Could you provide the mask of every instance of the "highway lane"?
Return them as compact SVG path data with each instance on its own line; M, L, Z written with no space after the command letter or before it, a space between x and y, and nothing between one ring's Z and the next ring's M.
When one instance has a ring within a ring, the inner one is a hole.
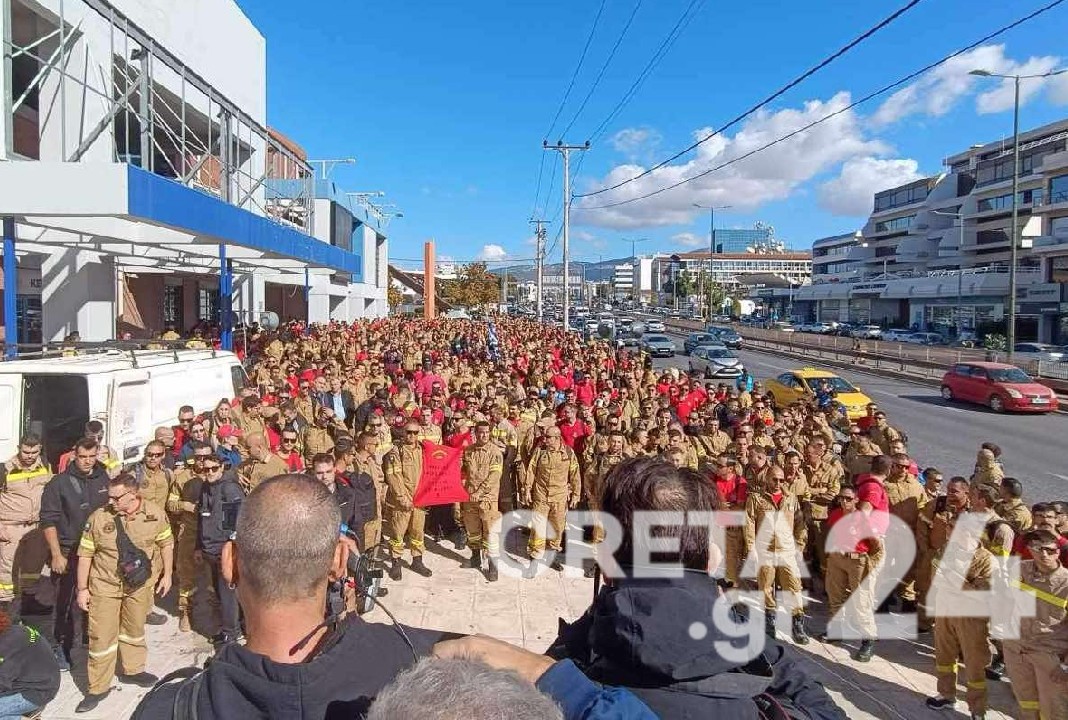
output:
M1026 501L1068 500L1068 464L1061 452L1068 440L1068 415L1000 415L980 406L944 402L934 387L863 372L837 371L843 377L858 386L887 412L890 422L908 435L910 452L921 467L937 467L948 477L955 475L971 476L980 442L991 441L1002 446L1005 473L1024 482ZM742 350L740 355L751 373L758 379L766 379L805 365L800 361L756 351ZM677 343L680 353L673 360L657 359L656 366L687 368L687 357L681 354L681 338Z

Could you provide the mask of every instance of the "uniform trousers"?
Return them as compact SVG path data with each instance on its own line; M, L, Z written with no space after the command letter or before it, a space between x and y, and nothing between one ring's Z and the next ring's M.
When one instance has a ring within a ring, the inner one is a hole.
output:
M840 636L846 628L858 632L862 639L875 639L877 635L874 613L874 588L876 567L867 553L830 553L826 555L825 580L832 622L841 625L835 629ZM852 601L846 610L842 610L852 597ZM864 582L867 577L872 577L868 582Z
M782 553L777 555L773 555L774 564L760 564L757 573L757 579L758 587L764 595L764 602L765 610L773 613L777 608L776 585L791 596L791 615L801 615L804 611L800 573L796 559L791 553Z
M462 503L463 520L469 547L474 550L485 550L490 558L497 558L500 553L500 545L499 528L495 530L494 525L501 516L497 499L477 502L466 502Z
M536 559L541 558L547 545L550 550L559 552L562 548L562 539L566 524L567 501L562 499L534 499L532 510L535 514L534 529L529 542L528 549L531 557ZM553 531L553 537L547 539L547 522Z
M934 627L935 658L937 682L937 691L941 697L956 698L958 661L963 661L965 665L966 699L970 712L974 714L984 713L987 705L987 695L985 671L991 657L988 639L988 622L987 618L955 617L940 617Z
M40 530L34 524L18 523L2 523L8 538L7 542L0 543L0 602L7 602L16 599L16 594L28 592L40 577L40 573L47 559L47 546Z
M147 655L147 647L145 635L145 620L153 604L153 584L149 581L135 591L126 591L118 587L102 591L99 584L95 584L90 579L91 594L88 617L89 638L88 659L88 693L101 694L108 690L115 675L116 659L121 660L123 674L133 675L144 671Z
M425 550L424 535L426 512L424 508L414 507L408 510L393 508L389 515L390 538L389 543L391 552L394 557L401 557L406 543L409 548L413 558L421 556Z
M178 590L178 609L180 613L187 613L191 611L191 600L196 590L197 580L197 566L195 560L197 533L196 520L190 523L182 522L178 524L174 556Z
M1028 649L1022 642L1005 640L1004 645L1005 663L1013 692L1020 709L1019 720L1068 720L1068 687L1054 682L1051 676L1054 671L1058 669L1059 659L1052 653Z
M220 613L220 631L235 640L240 636L240 608L235 590L226 580L221 569L221 557L204 553L203 557L209 568L211 576L212 583L219 601Z

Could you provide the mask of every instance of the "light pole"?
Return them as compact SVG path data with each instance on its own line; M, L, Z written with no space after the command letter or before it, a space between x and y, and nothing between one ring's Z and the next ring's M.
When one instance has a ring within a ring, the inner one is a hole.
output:
M1010 75L994 73L983 69L970 70L971 75L983 77L991 77L1014 81L1013 151L1013 165L1010 260L1007 316L1007 344L1006 353L1010 363L1013 357L1016 334L1016 295L1019 234L1018 221L1019 149L1019 128L1020 82L1024 79L1046 78L1064 73L1065 69L1053 70L1042 74L1022 75Z
M622 241L631 243L632 247L632 254L631 258L632 270L632 299L640 302L640 275L641 277L640 265L636 253L636 244L640 242L648 242L651 238L644 237L640 238L621 238Z
M722 210L731 208L731 205L702 205L698 203L692 203L695 208L708 210L710 215L710 243L709 247L710 251L709 264L708 287L708 321L711 322L714 312L712 305L712 301L713 295L711 286L713 274L713 257L716 253L714 217L715 210Z
M957 295L954 316L954 325L956 337L959 339L961 335L962 291L962 280L963 268L958 267L957 276L958 274ZM942 211L932 210L931 213L937 215L954 218L958 221L959 227L959 231L958 254L964 244L964 217L963 213L953 213Z

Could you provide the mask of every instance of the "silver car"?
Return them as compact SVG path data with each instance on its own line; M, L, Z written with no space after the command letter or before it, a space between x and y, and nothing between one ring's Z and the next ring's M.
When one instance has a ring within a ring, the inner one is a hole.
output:
M673 341L668 337L664 335L645 335L642 340L642 345L645 350L652 357L673 357L676 353L676 347Z
M701 345L694 349L689 358L689 367L691 372L703 373L704 377L708 379L719 378L735 378L741 375L744 369L742 362L735 352L721 345Z

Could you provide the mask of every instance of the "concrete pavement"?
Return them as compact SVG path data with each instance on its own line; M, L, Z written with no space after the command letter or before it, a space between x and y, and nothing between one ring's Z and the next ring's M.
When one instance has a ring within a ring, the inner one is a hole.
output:
M559 619L571 621L580 616L592 599L592 581L582 577L579 571L568 567L563 574L548 570L530 581L502 574L499 583L489 584L478 571L461 568L461 560L468 556L466 549L458 552L449 544L428 543L427 563L435 575L427 580L407 571L401 583L390 583L386 605L401 623L453 632L488 634L542 653L556 636ZM848 656L850 648L825 645L813 640L808 646L797 648L803 667L826 686L851 719L870 720L893 718L919 720L967 716L928 710L922 701L934 692L933 653L930 635L920 640L888 640L878 643L876 657L868 664L854 663ZM165 626L147 628L149 650L147 669L161 676L178 668L202 664L211 654L205 638L195 633L179 633L173 616ZM74 674L64 674L61 693L43 715L47 720L106 719L129 718L145 690L122 685L94 712L75 716L73 709L82 695L74 682L84 683L84 652L80 652ZM1013 702L1008 684L990 683L991 720L1010 719ZM824 626L826 615L818 601L809 602L813 635ZM206 613L198 613L200 629L208 633L214 629ZM378 609L366 617L371 621L389 623L385 613ZM783 615L781 628L789 621Z
M998 443L1004 451L1002 458L1006 474L1024 482L1026 501L1068 500L1068 466L1060 452L1060 445L1068 435L1068 416L1056 413L1045 415L997 414L984 407L960 403L948 403L942 400L937 389L928 384L916 383L857 370L835 371L859 388L887 411L890 423L908 434L910 450L921 467L936 467L948 477L955 475L971 476L980 443L987 441ZM758 379L773 378L784 372L808 365L820 366L818 362L807 363L772 354L743 349L739 354L747 368ZM681 352L673 360L657 359L656 366L688 367L688 360Z

